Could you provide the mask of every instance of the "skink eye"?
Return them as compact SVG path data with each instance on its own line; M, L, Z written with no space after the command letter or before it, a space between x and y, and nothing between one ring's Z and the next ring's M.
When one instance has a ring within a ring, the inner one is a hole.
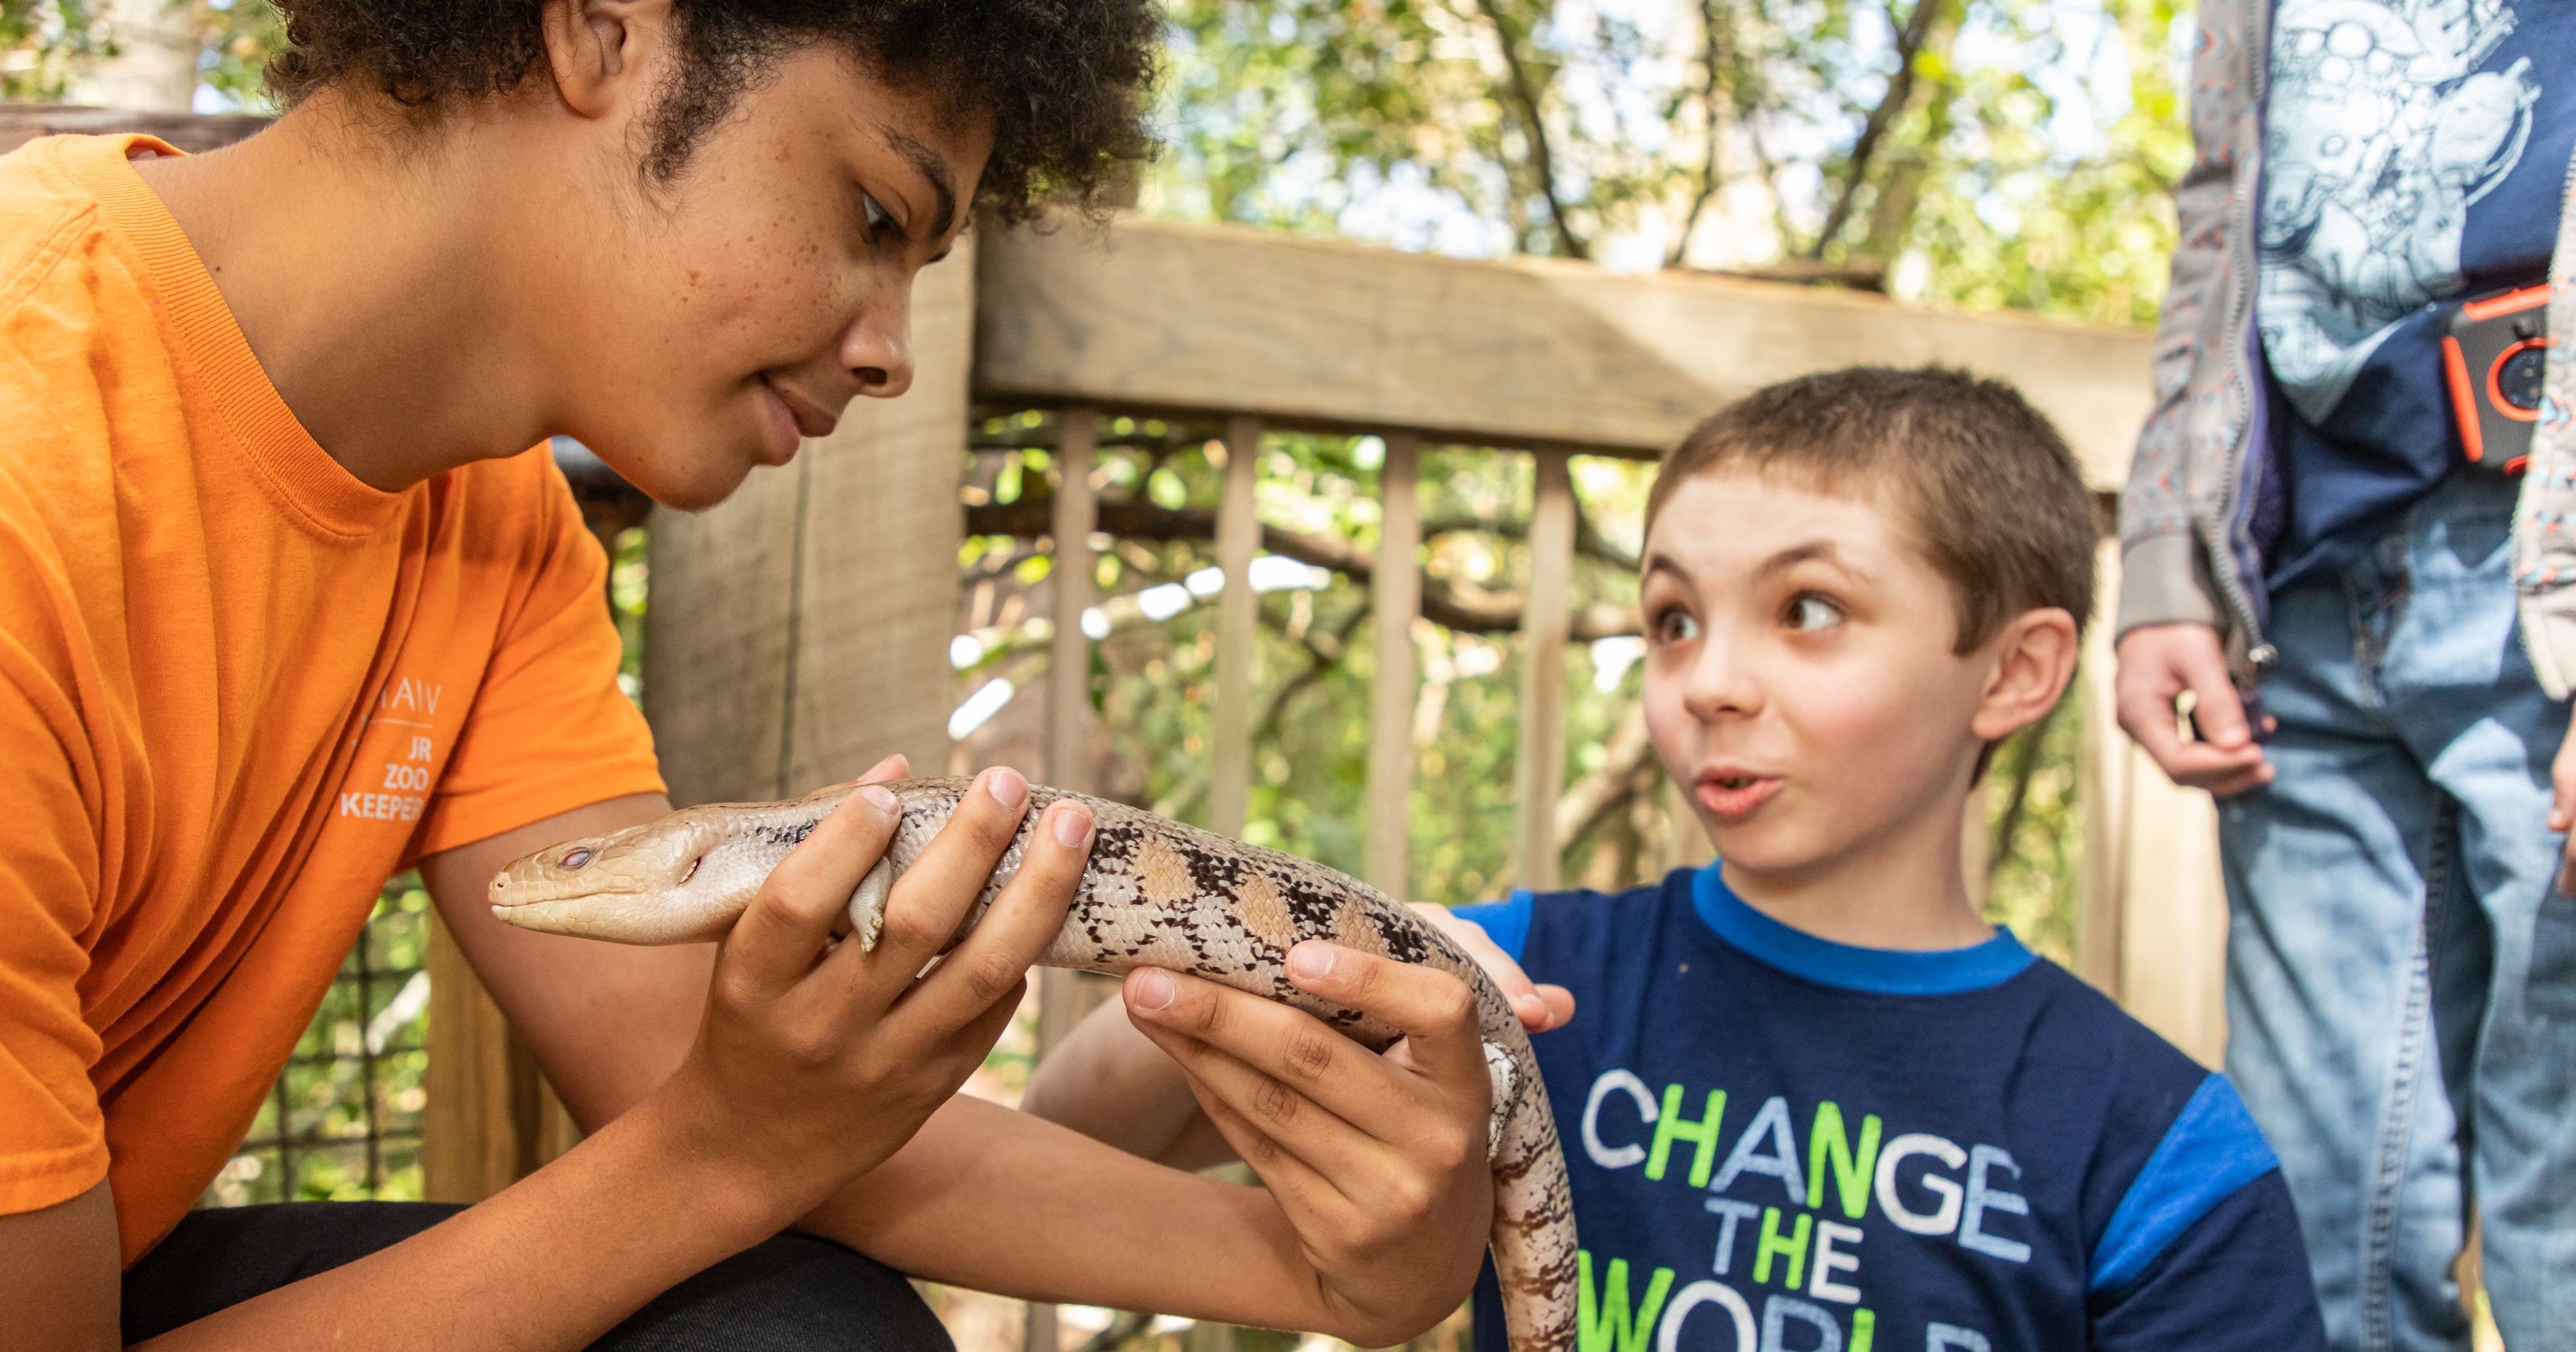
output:
M582 867L592 858L592 851L587 848L575 848L565 854L561 861L563 868L578 869Z

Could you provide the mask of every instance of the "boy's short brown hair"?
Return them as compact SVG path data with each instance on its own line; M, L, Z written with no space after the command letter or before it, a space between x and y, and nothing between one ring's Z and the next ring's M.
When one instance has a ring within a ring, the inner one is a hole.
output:
M2049 607L2064 608L2082 628L2092 607L2097 526L2093 500L2068 448L2050 422L2009 385L1938 366L1918 369L1855 367L1788 380L1764 388L1706 419L1664 458L1649 498L1646 520L1650 530L1673 493L1693 476L1728 469L1780 475L1822 492L1876 495L1907 521L1928 557L1956 589L1958 630L1954 651L1964 654L1987 642L2014 615Z

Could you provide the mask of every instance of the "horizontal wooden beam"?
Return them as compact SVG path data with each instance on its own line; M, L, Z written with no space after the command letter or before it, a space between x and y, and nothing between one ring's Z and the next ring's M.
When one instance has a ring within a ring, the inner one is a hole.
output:
M2149 335L2017 316L1955 313L1857 294L1700 275L1610 273L1589 265L1529 259L1465 260L1291 237L1273 232L1124 218L1102 236L1082 229L994 231L982 241L975 384L981 396L1045 404L1085 400L1122 408L1257 414L1277 426L1420 431L1433 439L1504 446L1551 446L1638 457L1657 456L1719 405L1778 379L1849 364L1952 364L2013 380L2068 436L2096 489L2117 488L2149 401Z
M141 132L153 135L183 151L198 154L243 139L265 126L271 119L260 115L168 113L54 104L0 104L0 154L25 141L49 135Z

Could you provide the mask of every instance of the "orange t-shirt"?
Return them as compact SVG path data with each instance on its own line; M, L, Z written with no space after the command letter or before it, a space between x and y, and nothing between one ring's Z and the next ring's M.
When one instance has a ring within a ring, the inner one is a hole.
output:
M543 448L385 493L357 481L310 438L265 376L211 278L128 156L176 152L146 137L38 140L0 159L0 819L0 1215L43 1209L109 1179L129 1265L175 1225L239 1143L389 876L414 859L611 797L662 789L643 719L614 683L620 646L604 604L605 559Z

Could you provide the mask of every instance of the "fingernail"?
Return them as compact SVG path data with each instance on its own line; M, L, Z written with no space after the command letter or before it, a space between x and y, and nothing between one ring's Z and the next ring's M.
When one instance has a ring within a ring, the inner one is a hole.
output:
M898 808L896 799L890 791L880 785L871 784L862 787L857 791L859 796L880 812L891 815L897 812Z
M1015 811L1022 809L1027 797L1027 785L1025 780L1015 772L1007 769L998 768L986 772L985 787L989 795L1004 808Z
M1133 989L1133 1001L1136 1007L1145 1010L1157 1011L1168 1008L1177 996L1177 983L1169 974L1159 970L1148 970L1136 979Z
M1288 964L1293 974L1311 979L1326 977L1334 968L1336 959L1333 947L1320 941L1308 941L1293 948L1289 955Z
M1087 809L1078 804L1069 804L1054 812L1052 828L1055 839L1062 845L1069 848L1078 848L1085 844L1090 835L1093 825L1091 815Z

